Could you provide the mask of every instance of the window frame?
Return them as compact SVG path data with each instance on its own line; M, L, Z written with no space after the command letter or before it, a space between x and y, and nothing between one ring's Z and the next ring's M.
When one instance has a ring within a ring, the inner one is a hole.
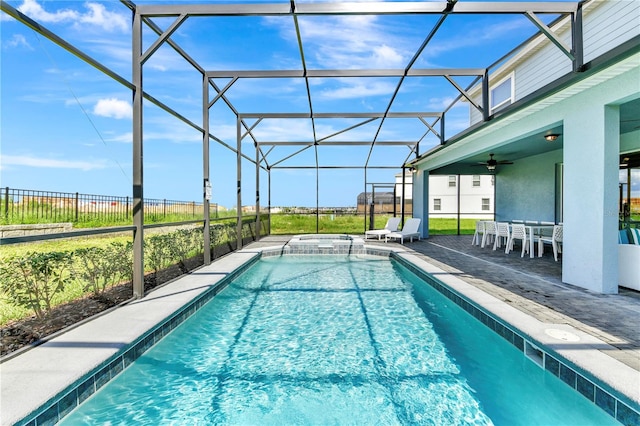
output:
M515 101L515 74L516 73L512 72L494 84L491 85L489 92L489 98L490 112L493 113L501 109L506 106L513 104ZM510 96L499 103L493 106L494 100L494 93L498 87L502 86L502 85L510 79Z
M441 211L442 203L442 202L441 198L434 198L433 201L433 210L436 211Z

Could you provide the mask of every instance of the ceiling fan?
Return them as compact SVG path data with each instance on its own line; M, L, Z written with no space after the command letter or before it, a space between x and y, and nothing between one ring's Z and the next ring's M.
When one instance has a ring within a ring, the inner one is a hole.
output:
M513 164L513 162L511 161L505 160L501 160L499 161L494 159L494 153L489 153L490 157L488 161L484 162L479 162L475 165L482 165L486 166L489 171L495 171L497 165L506 165Z

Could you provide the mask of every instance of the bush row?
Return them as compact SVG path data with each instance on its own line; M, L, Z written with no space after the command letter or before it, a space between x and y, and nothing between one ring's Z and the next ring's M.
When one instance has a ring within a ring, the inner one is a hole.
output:
M99 297L103 296L108 288L119 283L130 282L133 276L133 242L127 242L77 249L72 251L32 252L0 259L0 293L10 304L31 310L40 319L44 318L54 306L54 300L72 284L80 284L84 293ZM199 227L158 234L146 234L145 239L145 270L153 273L152 280L161 269L177 264L183 273L188 272L186 260L191 257L203 252L203 228ZM235 222L211 224L210 236L212 248L226 244L230 245L236 238ZM251 234L251 230L243 230L243 236Z

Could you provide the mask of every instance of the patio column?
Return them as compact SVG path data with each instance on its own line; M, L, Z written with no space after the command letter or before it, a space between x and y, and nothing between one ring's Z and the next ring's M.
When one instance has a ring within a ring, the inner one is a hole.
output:
M616 230L618 225L617 197L619 146L619 107L607 106L597 102L582 102L580 107L567 112L564 122L564 147L563 151L564 169L564 221L562 277L564 282L582 287L599 293L614 294L618 292L618 271Z

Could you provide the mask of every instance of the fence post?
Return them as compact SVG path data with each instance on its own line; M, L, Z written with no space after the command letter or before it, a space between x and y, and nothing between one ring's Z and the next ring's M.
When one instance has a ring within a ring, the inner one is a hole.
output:
M130 218L129 217L129 196L127 196L126 199L126 209L125 213L126 215L126 219Z
M166 199L163 199L163 217L166 217Z
M79 209L79 194L77 191L75 194L75 222L79 222L78 221L79 214L78 216Z
M5 190L5 200L4 213L6 218L8 218L8 207L9 191L9 187L6 187Z
M192 201L192 217L195 217L195 201Z

